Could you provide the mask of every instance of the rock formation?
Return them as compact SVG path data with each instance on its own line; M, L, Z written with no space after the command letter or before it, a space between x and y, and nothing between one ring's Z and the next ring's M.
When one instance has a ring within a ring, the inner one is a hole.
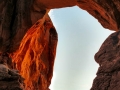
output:
M12 87L12 83L16 84L20 89L18 89L18 90L20 90L24 88L24 82L25 84L25 90L49 90L49 84L50 86L53 71L54 61L56 53L57 39L57 33L48 15L48 13L50 9L67 7L75 6L76 5L85 10L93 16L100 22L102 26L108 29L118 31L120 27L120 9L119 4L120 6L120 1L118 0L51 0L0 0L0 51L1 57L0 70L6 70L1 72L7 76L2 76L2 78L0 78L0 85L1 85L5 86L2 84L6 83L6 85L11 85L10 89ZM96 62L100 64L99 71L98 69L97 76L94 81L93 86L90 90L118 90L119 86L119 79L116 77L119 77L119 32L115 32L117 33L112 34L105 42L100 49L100 50L95 56ZM18 76L14 80L14 76L9 73L14 72L13 68L19 70L20 74L14 74ZM5 90L6 87L0 87L0 90ZM22 78L23 77L25 79L23 84L21 77ZM11 80L8 83L7 80ZM12 90L17 90L17 89L11 89ZM109 46L110 48L107 47ZM7 57L7 62L6 60Z
M24 90L24 81L23 83L24 80L20 75L18 71L14 69L11 69L11 63L12 65L11 60L8 55L9 54L4 54L6 53L0 55L0 90Z
M1 1L0 2L0 49L0 53L2 54L7 53L12 59L12 64L10 64L11 68L19 70L19 71L21 75L25 80L24 79L25 85L25 90L48 90L49 85L50 85L53 72L54 58L55 58L57 42L57 33L48 15L47 16L49 9L44 8L43 6L39 8L33 0L7 0L3 0ZM21 46L20 44L21 42Z
M95 58L96 61L100 66L97 73L97 77L94 79L93 86L91 89L92 90L119 90L120 88L120 78L119 80L120 72L120 31L116 32L110 35L105 41L102 45L98 52L96 53Z
M53 67L56 51L57 39L57 35L56 31L51 22L49 18L50 17L45 17L45 21L43 24L41 19L31 27L26 34L21 42L21 44L17 52L12 55L13 61L16 65L16 69L20 71L22 76L25 78L26 90L48 90L48 88L50 84L52 76L53 71Z
M119 13L120 15L120 9L119 5L120 1L114 0L78 0L78 4L77 5L81 8L85 10L97 19L98 19L98 20L104 28L106 28L112 30L118 31L120 27L120 18Z
M118 0L62 0L64 1L58 0L51 0L53 1L47 0L35 0L35 1L37 4L37 6L42 6L47 8L50 9L58 8L67 7L75 6L76 5L85 10L97 19L98 19L98 20L104 28L110 29L111 30L115 30L115 31L119 30L120 26L120 16L117 14L120 14L120 9L119 5L120 1Z

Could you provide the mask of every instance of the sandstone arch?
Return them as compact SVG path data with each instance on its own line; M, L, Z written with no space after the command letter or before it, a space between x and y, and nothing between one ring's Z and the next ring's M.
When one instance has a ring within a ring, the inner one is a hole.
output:
M26 90L48 90L49 85L52 77L53 68L55 55L56 54L57 38L57 33L54 27L55 26L46 27L46 22L48 21L52 24L52 23L48 15L47 15L50 9L68 7L74 6L76 5L85 10L93 16L100 22L102 26L108 29L118 31L120 27L120 18L119 13L120 15L120 11L119 4L120 6L120 1L114 0L63 0L34 0L1 0L0 3L0 52L3 53L8 53L10 57L12 57L14 65L14 68L18 69L23 77L26 78L25 82L26 86ZM50 31L48 40L44 40L46 30ZM34 72L31 72L34 70L35 72L37 74L33 74ZM99 90L94 88L93 88L92 90ZM105 90L103 89L98 89L101 90ZM112 90L114 89L110 89L108 90Z

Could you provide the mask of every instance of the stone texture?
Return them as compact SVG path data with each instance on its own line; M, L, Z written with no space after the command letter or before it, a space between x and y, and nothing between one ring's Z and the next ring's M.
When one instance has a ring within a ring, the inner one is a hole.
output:
M16 70L10 69L5 65L4 64L0 64L0 90L24 90L24 85L23 81L24 79L20 76Z
M56 0L52 1L48 0L11 0L1 0L0 3L0 52L10 52L10 53L18 49L18 48L23 37L29 28L38 20L42 18L49 9L57 8L68 7L77 5L81 8L87 11L97 19L101 23L103 27L113 30L117 31L120 27L120 16L117 14L120 14L120 9L119 5L120 1L112 0L62 0Z
M16 64L15 68L19 70L21 75L25 78L25 85L26 85L25 89L28 90L49 90L49 88L48 88L51 82L51 80L53 73L53 69L54 61L56 53L57 39L57 33L49 17L46 15L44 23L42 18L41 20L40 20L34 24L26 34L23 39L20 46L18 51L17 52L13 54L13 64L14 62Z
M104 28L106 28L112 30L118 31L120 27L120 16L117 14L120 14L120 1L118 0L52 0L54 1L46 0L35 0L33 6L36 6L34 7L41 9L39 8L44 7L48 9L49 7L49 9L60 8L74 6L76 5L85 10L97 19L98 19L98 20Z
M94 80L93 85L91 89L92 90L119 90L120 88L120 77L119 79L120 75L120 31L116 32L110 35L105 41L102 45L98 52L96 53L95 58L96 61L100 66L97 73L97 77Z
M120 11L120 1L118 0L78 0L78 4L77 5L81 8L85 10L97 19L98 19L98 20L104 28L106 28L112 30L118 31L120 28L120 15L119 17Z
M57 33L48 15L47 14L49 10L42 6L43 7L38 8L35 4L33 0L1 0L0 3L0 51L1 55L0 60L1 58L1 63L5 64L3 63L9 62L8 66L11 68L13 68L19 70L21 75L25 78L25 90L48 90L49 85L50 85L53 72L54 58L55 58L57 42ZM8 62L7 60L3 58L7 58L4 55L4 53L7 54L5 53L9 54L8 56L12 57L12 65L9 58ZM17 84L19 84L15 81L12 82ZM4 81L1 85L5 84ZM11 87L13 86L10 83ZM21 46L20 44L21 42Z
M18 48L23 37L29 28L38 20L44 16L46 12L46 8L40 8L40 10L35 10L37 9L33 7L33 0L0 0L0 52L12 52L18 49Z
M35 7L39 8L43 8L44 7L48 9L59 8L68 7L75 6L77 2L77 0L51 0L53 1L49 0L34 0L34 3Z
M1 64L2 64L9 68L10 69L5 69L10 72L13 68L19 70L21 75L25 78L25 90L49 90L48 88L51 82L52 74L53 73L54 59L56 54L57 38L57 34L55 29L50 19L47 15L50 9L68 7L74 6L76 5L85 10L93 16L100 22L103 27L116 31L120 30L120 1L118 0L51 0L0 0L0 60ZM119 32L116 32L109 37L102 46L100 50L101 51L96 54L96 60L100 65L100 67L97 73L97 75L98 75L94 81L93 86L90 90L118 90L119 88L119 78L118 80L119 74L119 40ZM12 88L12 83L19 85L18 84L18 77L14 82L13 80L10 82L4 81L0 82L0 86L5 85L3 84L10 85ZM9 74L5 74L8 75L9 78Z
M0 55L0 90L24 90L24 81L23 83L24 80L19 73L18 70L12 69L11 68L11 60L8 55L9 54L4 54L6 53Z

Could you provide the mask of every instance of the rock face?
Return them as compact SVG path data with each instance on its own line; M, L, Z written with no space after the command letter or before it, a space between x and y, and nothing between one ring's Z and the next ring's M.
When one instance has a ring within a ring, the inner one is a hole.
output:
M105 28L117 31L120 29L120 1L118 0L51 0L0 0L0 54L4 56L0 56L0 67L4 68L5 72L1 72L6 75L6 77L2 76L2 80L0 76L0 81L0 90L5 90L6 86L3 85L5 84L10 86L7 87L11 88L12 88L12 85L16 86L20 88L19 90L24 89L24 88L21 88L21 85L24 87L23 82L18 78L22 77L25 79L24 82L25 83L25 90L49 90L49 84L50 86L53 71L54 61L56 53L57 39L57 33L48 15L47 15L50 9L68 7L74 6L76 5L85 10L97 19L101 24ZM99 52L95 55L96 63L97 61L100 65L99 69L97 73L98 76L95 78L92 89L90 90L118 90L119 88L119 78L118 80L119 74L119 36L120 38L119 32L116 32L109 37L102 46ZM18 77L13 80L12 75L7 72L11 72L15 71L12 69L15 69L19 70L20 74L21 75L15 74ZM9 89L12 90L16 90L18 89ZM10 79L10 82L7 81ZM7 58L6 56L7 53ZM9 90L8 88L6 89Z
M91 90L119 90L120 88L120 77L119 79L120 75L120 31L119 31L117 32L116 32L110 35L105 41L102 45L98 52L96 53L95 58L96 62L99 63L100 66L97 73L97 76L94 81Z
M48 90L49 85L50 85L53 72L54 59L56 54L57 38L57 33L48 15L47 14L49 10L44 7L43 6L38 8L34 1L32 0L1 0L0 3L0 52L3 56L4 53L10 54L7 56L12 58L12 65L10 62L8 65L11 69L13 68L19 70L20 73L25 80L24 79L25 85L25 90ZM4 84L0 84L1 85L5 84L7 85L11 85L9 88L12 88L12 82L13 83L15 83L18 85L17 81L14 80L13 79L11 84L8 82L9 83L0 82ZM1 86L0 90L10 90L8 89L3 89ZM3 62L6 62L6 60L2 59ZM17 87L16 89L10 89L12 90L17 90ZM21 46L20 44L21 42Z
M16 70L9 69L6 65L0 64L0 83L1 87L0 85L0 90L24 90L24 86L23 79L16 71Z
M24 80L20 75L18 71L14 69L11 69L11 60L8 55L9 54L4 54L6 53L0 55L0 90L24 90L24 84L23 80Z
M46 20L43 23L43 19L35 23L26 34L23 39L20 46L18 51L17 52L13 54L13 62L17 65L14 67L19 70L21 75L25 78L26 90L49 90L48 88L51 82L52 75L53 73L53 69L54 61L56 53L57 39L57 35L56 31L51 22L49 17L47 15L44 19Z
M116 0L78 0L78 4L77 5L81 8L85 10L97 19L98 19L99 23L100 22L103 27L111 30L115 30L115 31L119 30L120 26L120 18L119 13L120 15L120 9L119 4L120 6L120 1Z
M8 0L10 1L6 0L1 0L0 3L0 52L8 52L10 53L17 50L23 37L27 31L35 22L43 17L47 11L45 8L41 8L38 10L34 7L33 6L33 2L34 4L33 0Z
M104 27L108 29L118 31L120 27L120 16L117 14L120 14L120 9L119 4L120 6L120 1L118 0L62 0L64 1L60 0L52 0L54 1L46 0L35 0L35 3L38 3L35 5L40 6L41 6L51 9L56 8L67 7L74 6L76 5L85 10L97 19L98 19L98 20L101 24Z

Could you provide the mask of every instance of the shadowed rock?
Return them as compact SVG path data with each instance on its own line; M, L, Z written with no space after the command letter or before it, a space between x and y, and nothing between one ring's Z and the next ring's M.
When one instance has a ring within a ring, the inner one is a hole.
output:
M24 85L23 80L24 80L20 75L17 70L11 69L9 69L6 65L2 64L0 64L0 90L24 90Z
M101 24L105 28L117 31L120 29L120 1L118 0L0 0L0 51L1 55L0 56L0 60L1 64L5 64L0 66L3 68L1 70L2 74L1 80L5 80L5 81L1 81L0 85L4 87L0 87L1 88L0 90L2 90L2 88L7 88L6 90L9 90L16 82L17 86L18 84L19 78L18 74L13 73L14 71L10 68L13 68L19 70L21 75L25 78L25 89L28 90L48 90L49 85L50 85L53 72L54 61L56 53L57 39L57 33L50 19L47 15L50 9L68 7L74 6L76 5L85 10L97 19ZM119 42L119 32L112 34L103 45L100 50L101 51L96 54L96 61L101 65L97 74L98 76L94 81L93 86L91 90L117 90L117 89L119 85L119 79L115 79L119 76ZM4 86L6 84L12 86L10 88ZM111 88L116 85L117 86L112 89ZM12 81L15 77L15 81L13 82ZM11 80L10 82L6 82L9 80ZM8 56L4 55L7 53ZM9 58L9 57L9 56L13 58Z
M97 73L97 77L94 80L93 85L91 89L92 90L119 90L120 88L120 77L119 79L120 75L120 31L116 32L110 35L105 41L102 45L98 52L96 53L95 58L96 61L100 66Z

